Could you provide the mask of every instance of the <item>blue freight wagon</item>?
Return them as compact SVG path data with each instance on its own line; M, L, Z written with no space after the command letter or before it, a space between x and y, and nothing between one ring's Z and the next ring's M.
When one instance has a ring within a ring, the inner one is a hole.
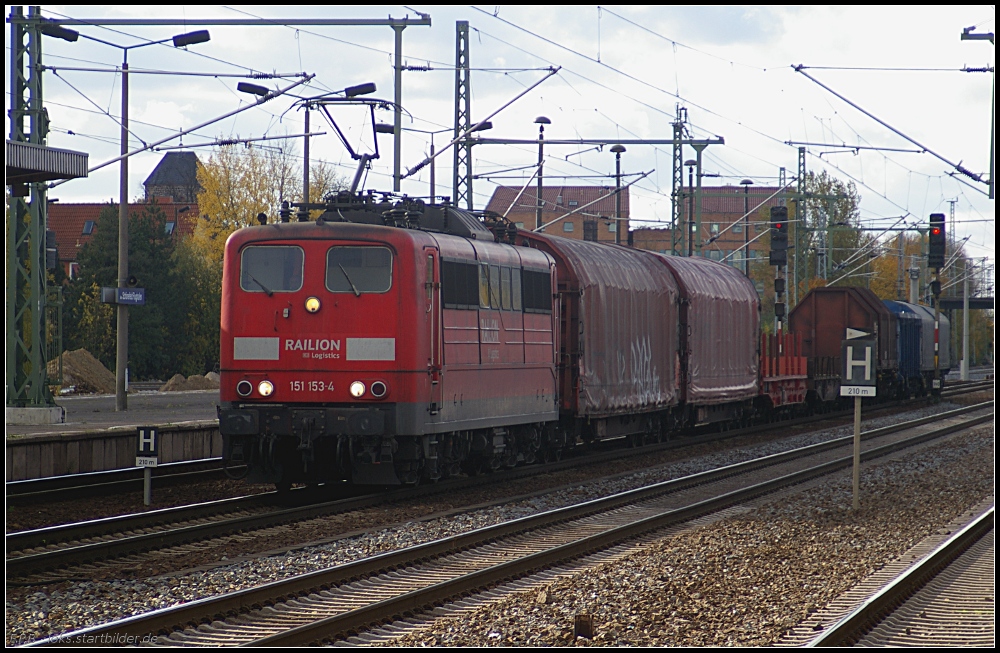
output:
M926 394L926 389L921 372L921 343L923 328L923 320L908 304L890 300L882 300L887 308L896 315L897 347L898 366L897 371L897 387L901 395L908 397ZM933 339L933 331L930 337Z

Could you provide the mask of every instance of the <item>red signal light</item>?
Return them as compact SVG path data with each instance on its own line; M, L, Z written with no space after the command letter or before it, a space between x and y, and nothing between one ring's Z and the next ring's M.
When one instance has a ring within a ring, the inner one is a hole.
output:
M941 229L937 227L936 227L931 230L931 234L935 236L937 236L941 234Z

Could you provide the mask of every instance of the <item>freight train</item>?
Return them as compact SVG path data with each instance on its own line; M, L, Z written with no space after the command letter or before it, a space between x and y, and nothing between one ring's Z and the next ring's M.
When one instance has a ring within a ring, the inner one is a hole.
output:
M410 484L556 458L576 444L621 438L637 443L669 437L683 429L707 424L738 425L835 401L839 378L836 367L841 336L830 325L896 330L903 310L869 305L814 319L831 308L806 299L790 316L793 331L776 335L761 333L759 297L753 284L737 269L702 258L667 257L647 251L522 231L498 215L370 193L330 196L317 220L267 222L232 233L226 244L222 287L220 425L227 464L246 466L250 480L288 488L294 483ZM920 382L899 378L898 351L879 350L886 363L882 378L894 393L921 390ZM901 342L894 333L886 346Z

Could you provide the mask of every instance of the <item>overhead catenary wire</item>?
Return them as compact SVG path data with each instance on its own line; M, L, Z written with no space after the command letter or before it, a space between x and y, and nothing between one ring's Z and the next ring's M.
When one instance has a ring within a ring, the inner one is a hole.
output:
M905 201L899 198L897 193L888 191L884 188L882 188L881 179L876 179L872 174L870 167L870 158L865 166L866 169L860 177L867 183L862 185L867 188L871 188L871 186L879 187L883 192L879 193L879 196L887 198L891 197L902 203L906 203ZM647 193L656 194L656 197L668 197L668 195L662 193L660 189L652 190L648 188L643 189L644 184L640 184L632 188L632 192L635 193L640 191L644 194ZM724 158L717 161L719 162L712 161L712 165L717 169L722 169L719 171L726 172L726 171L722 166L725 162ZM916 185L924 178L914 176L914 185L916 189L920 187ZM914 201L908 202L912 205L919 207L919 199L915 203ZM931 190L931 197L932 201L935 191L933 187L937 185L932 185ZM847 164L847 170L852 170L851 165L855 165L853 162ZM547 160L547 165L552 165L552 160ZM515 41L520 42L524 41L524 39L514 39ZM832 171L838 168L830 166L830 170ZM634 72L632 69L628 67L624 69ZM645 183L650 185L653 180L650 180ZM490 188L487 186L483 186L484 190ZM681 44L677 47L684 47L684 44ZM584 159L585 163L590 161L588 159ZM881 177L881 171L879 171L878 176ZM815 156L815 151L810 153ZM567 74L565 78L570 79ZM635 124L630 122L629 125L633 125ZM847 162L840 161L842 164ZM605 58L605 62L609 60ZM575 77L572 81L576 81ZM744 175L748 177L752 175ZM439 163L438 161L440 170L440 160ZM667 190L669 194L669 187ZM306 51L306 48L302 49ZM576 164L574 161L574 167ZM916 173L919 174L923 173Z
M832 89L804 71L804 65L791 66L796 71L848 104L868 116L894 133L924 150L931 155L947 164L956 170L978 182L984 183L980 175L966 168L960 163L955 163L902 132Z

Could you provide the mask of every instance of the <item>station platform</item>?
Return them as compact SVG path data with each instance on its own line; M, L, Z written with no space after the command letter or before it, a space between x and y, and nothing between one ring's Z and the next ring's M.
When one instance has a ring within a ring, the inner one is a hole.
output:
M128 395L128 411L115 412L115 395L94 395L60 398L55 402L65 410L65 422L60 424L5 425L5 456L6 480L10 481L134 467L138 426L155 426L160 432L160 463L174 462L222 456L222 443L215 409L219 399L218 390L171 392L145 392Z

